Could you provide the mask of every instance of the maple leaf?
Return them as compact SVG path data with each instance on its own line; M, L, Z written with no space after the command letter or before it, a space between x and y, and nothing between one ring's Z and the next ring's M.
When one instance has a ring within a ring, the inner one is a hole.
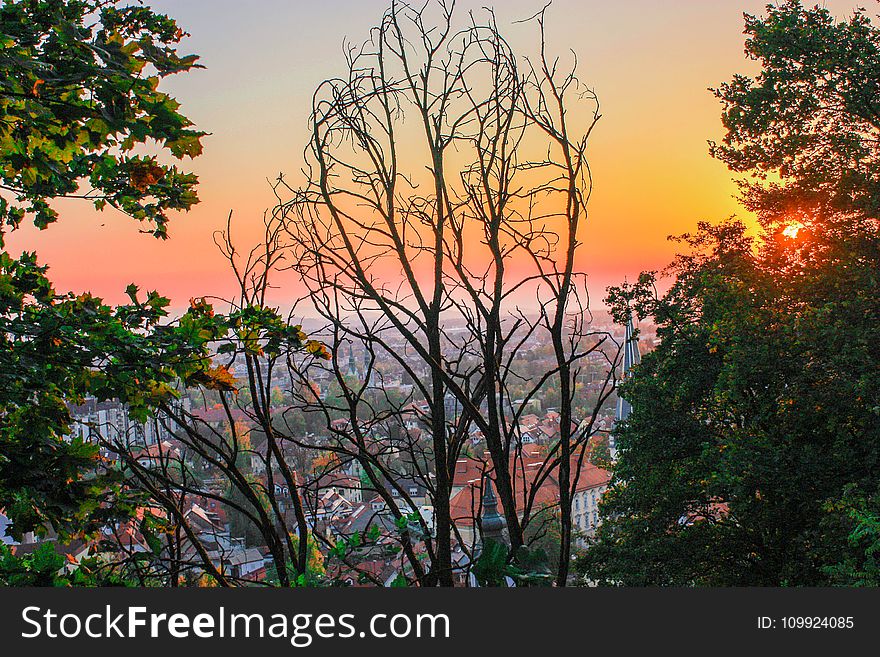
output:
M193 298L190 299L190 309L198 314L204 314L208 317L213 317L215 313L211 304L207 302L204 297L199 299Z
M315 340L309 340L306 345L306 351L310 354L326 360L330 358L330 355L323 343Z
M145 191L164 177L165 171L163 168L153 162L133 162L130 166L130 180L132 187L141 192Z
M197 372L189 377L189 383L197 383L209 389L221 391L237 391L236 380L232 374L225 366L222 365L209 368L203 371Z

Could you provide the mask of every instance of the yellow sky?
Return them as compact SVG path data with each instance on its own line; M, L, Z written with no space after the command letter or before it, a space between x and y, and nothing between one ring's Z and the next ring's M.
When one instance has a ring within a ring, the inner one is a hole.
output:
M256 238L262 210L273 202L267 181L283 171L294 180L301 164L312 91L325 78L345 71L340 49L344 37L360 42L384 11L385 0L251 0L155 0L149 4L173 16L192 34L184 48L201 55L206 68L167 82L164 88L180 100L183 112L209 133L202 158L184 164L199 174L201 205L171 221L169 241L160 242L138 233L136 223L110 211L98 213L80 201L60 203L61 221L47 230L22 229L8 239L11 250L36 250L49 265L58 289L89 290L114 302L124 301L124 288L130 282L164 293L180 306L190 297L228 292L231 280L210 238L233 210L239 235ZM736 190L725 167L707 156L707 140L722 137L719 106L708 90L736 73L753 73L756 67L743 56L742 12L760 13L765 2L747 0L555 0L548 14L548 43L563 56L571 48L579 54L579 78L595 89L601 100L603 117L593 134L590 155L595 184L580 265L590 276L593 300L600 299L605 286L668 263L675 249L666 236L692 230L699 219L719 220L742 212L735 199ZM534 26L512 23L533 13L543 2L507 1L495 3L499 25L515 48L529 49L534 42ZM839 19L848 15L858 2L835 0L824 3ZM296 290L280 290L273 301L282 304L296 296ZM457 3L460 10L478 9L486 0Z

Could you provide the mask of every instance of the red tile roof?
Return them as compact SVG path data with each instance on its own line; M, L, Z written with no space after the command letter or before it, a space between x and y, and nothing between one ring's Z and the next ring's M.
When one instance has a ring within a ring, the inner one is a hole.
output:
M511 471L514 475L512 481L517 504L517 511L522 517L528 504L532 513L542 507L559 503L559 484L557 476L558 467L553 467L548 474L542 458L533 452L530 456L523 455L522 461L511 459ZM480 502L483 480L487 476L494 479L492 464L474 459L461 459L457 465L454 485L464 487L450 500L451 518L458 524L471 525L480 511ZM579 473L577 458L571 458L571 481L577 477L576 493L609 484L611 473L588 462L582 463Z

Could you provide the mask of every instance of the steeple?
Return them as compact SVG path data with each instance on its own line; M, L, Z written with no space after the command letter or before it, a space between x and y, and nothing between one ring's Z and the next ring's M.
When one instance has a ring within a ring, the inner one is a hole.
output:
M491 479L486 478L482 501L481 527L482 533L482 541L492 540L501 544L506 544L507 542L505 535L506 523L504 517L499 514L497 507L497 500L492 483Z
M354 353L352 345L349 345L348 366L347 376L354 378L358 378L358 371L356 365Z
M640 364L640 354L638 346L638 339L635 335L635 331L632 313L630 313L627 320L619 381L622 382L628 377L634 365ZM615 416L615 425L618 423L627 419L632 409L631 404L618 394L617 406ZM616 457L617 450L613 434L610 439L610 448L612 460Z

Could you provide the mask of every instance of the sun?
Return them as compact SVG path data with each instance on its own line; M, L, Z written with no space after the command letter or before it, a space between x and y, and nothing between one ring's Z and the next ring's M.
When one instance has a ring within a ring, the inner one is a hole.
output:
M800 230L805 226L799 222L794 223L790 224L783 229L782 234L787 237L792 239L796 239Z

